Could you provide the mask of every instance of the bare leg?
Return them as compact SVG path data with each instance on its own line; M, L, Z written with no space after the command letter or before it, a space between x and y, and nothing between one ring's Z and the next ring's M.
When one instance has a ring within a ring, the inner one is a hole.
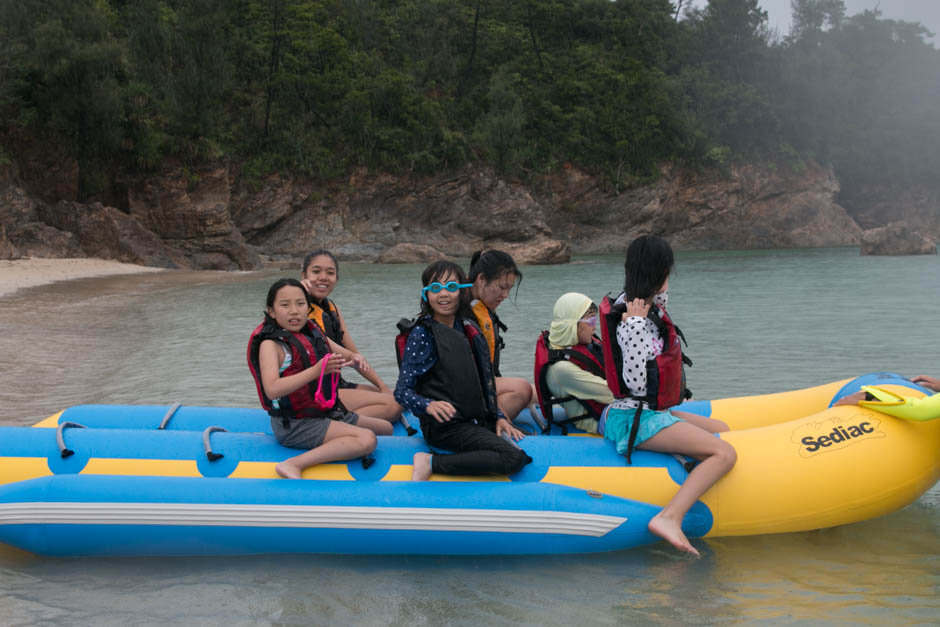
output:
M413 458L413 471L412 480L417 481L427 481L431 474L431 455L427 453L416 453Z
M693 413L672 409L670 411L673 415L686 421L710 433L717 433L726 432L730 430L728 425L724 422L716 419L704 417Z
M391 435L393 432L393 427L391 423L382 419L369 416L360 415L356 426L368 429L377 435Z
M339 397L343 404L351 411L382 419L392 423L400 421L402 413L401 408L395 400L391 392L380 392L371 386L367 386L372 389L352 388L339 390Z
M320 446L288 459L276 465L274 470L283 478L300 479L304 469L324 462L354 459L369 454L376 448L377 440L375 434L368 429L337 421L331 421L323 442Z
M688 455L700 460L665 508L651 520L648 527L650 532L663 538L680 550L698 555L698 551L691 545L681 529L681 523L686 513L697 500L734 466L737 458L736 452L732 446L711 434L689 423L674 423L637 447L646 450Z
M532 402L532 385L524 379L519 378L501 377L495 379L496 384L497 402L500 409L509 421L513 421L520 412Z

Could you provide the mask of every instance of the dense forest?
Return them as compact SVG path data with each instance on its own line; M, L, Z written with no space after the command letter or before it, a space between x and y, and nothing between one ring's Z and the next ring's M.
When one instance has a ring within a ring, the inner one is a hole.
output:
M788 35L771 32L758 0L710 0L700 8L659 0L0 0L0 164L70 161L77 165L80 201L106 194L121 177L176 167L193 170L222 160L235 164L242 181L250 182L275 171L323 181L343 176L355 168L424 174L482 162L506 176L528 181L571 163L619 190L654 177L663 163L710 167L756 159L797 168L808 159L833 164L841 181L933 182L940 167L940 55L922 25L885 19L877 10L847 16L842 0L792 0L794 28Z

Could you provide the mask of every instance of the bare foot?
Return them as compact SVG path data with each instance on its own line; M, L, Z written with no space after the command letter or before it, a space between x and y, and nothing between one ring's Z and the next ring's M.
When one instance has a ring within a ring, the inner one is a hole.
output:
M275 468L276 473L283 478L294 479L301 479L301 473L299 469L285 461L277 464Z
M680 551L687 552L699 557L699 553L690 543L682 531L680 525L676 522L665 517L660 513L655 516L648 525L648 530L652 533L664 539Z
M427 453L416 453L413 458L413 471L412 480L417 481L424 481L428 480L431 474L431 455Z

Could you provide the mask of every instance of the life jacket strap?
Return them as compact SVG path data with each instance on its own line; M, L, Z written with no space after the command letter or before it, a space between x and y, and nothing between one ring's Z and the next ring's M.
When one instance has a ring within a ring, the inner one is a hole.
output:
M626 454L626 461L628 465L632 464L631 458L639 428L640 416L643 410L644 402L640 401L634 413L633 420L631 427Z

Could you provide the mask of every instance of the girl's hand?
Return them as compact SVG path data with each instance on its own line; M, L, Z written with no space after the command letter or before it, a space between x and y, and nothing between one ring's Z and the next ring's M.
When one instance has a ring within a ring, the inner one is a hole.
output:
M312 294L314 286L313 280L306 278L301 278L300 282L308 294Z
M496 423L496 434L501 437L503 433L507 433L511 438L517 441L525 437L525 435L522 431L515 427L505 418L500 418Z
M639 299L637 298L630 301L627 305L626 311L621 318L625 321L628 317L637 316L645 319L648 314L650 309L650 304L643 299Z
M940 379L935 378L927 375L917 375L911 379L911 381L928 388L936 392L940 392Z
M348 366L349 362L341 355L337 353L330 353L319 361L323 374L331 374L340 370L344 367ZM329 357L328 361L324 361L328 358Z
M456 410L452 404L446 401L435 400L429 403L426 410L428 414L434 418L437 421L442 423L451 420L456 413Z
M359 373L364 375L372 372L372 367L361 354L353 353L350 358L350 363Z

